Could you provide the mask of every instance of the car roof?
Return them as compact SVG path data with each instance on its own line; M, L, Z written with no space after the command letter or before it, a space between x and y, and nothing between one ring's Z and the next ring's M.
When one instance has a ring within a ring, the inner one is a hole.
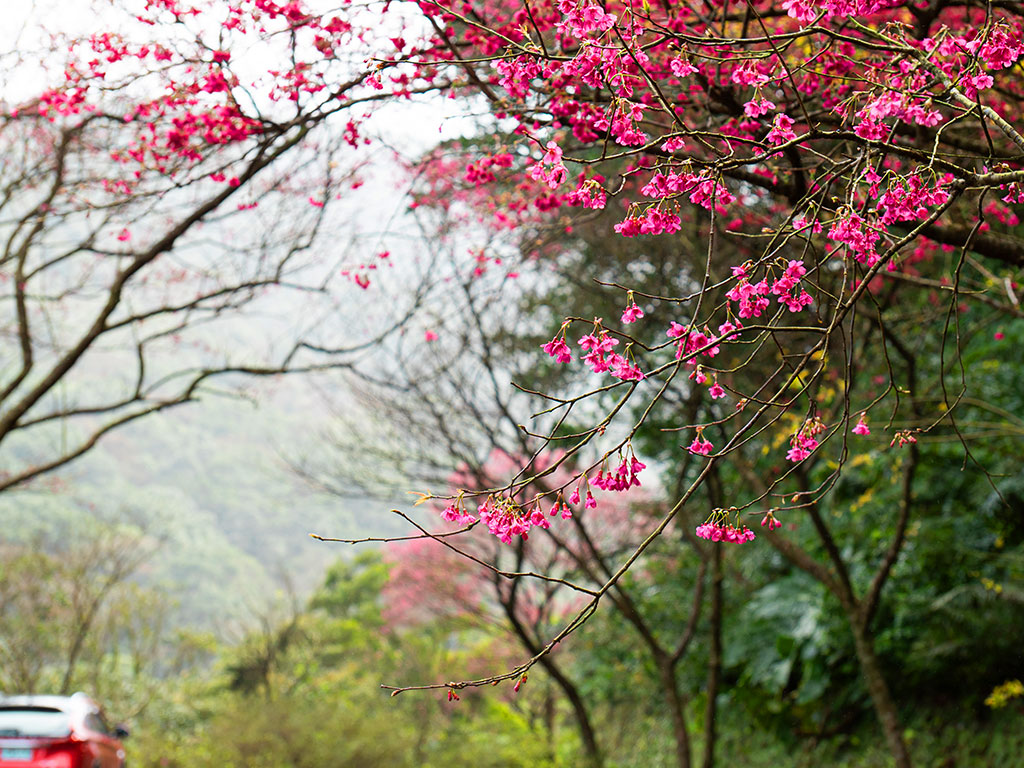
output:
M0 696L0 708L16 708L20 707L33 708L47 708L72 713L84 710L88 712L100 711L98 705L83 693L77 693L70 696L46 695L30 695Z

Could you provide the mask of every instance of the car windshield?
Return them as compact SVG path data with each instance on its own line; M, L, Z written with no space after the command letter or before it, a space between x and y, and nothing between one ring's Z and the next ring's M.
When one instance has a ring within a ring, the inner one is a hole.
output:
M52 738L70 735L70 719L68 713L53 708L33 707L25 707L11 708L0 707L0 737L47 737Z

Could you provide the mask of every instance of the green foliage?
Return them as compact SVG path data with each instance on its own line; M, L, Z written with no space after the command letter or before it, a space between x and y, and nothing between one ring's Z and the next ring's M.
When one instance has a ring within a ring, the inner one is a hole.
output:
M555 766L554 747L531 706L520 707L539 695L533 680L516 702L505 702L489 694L467 691L458 702L446 702L444 692L390 697L379 688L382 679L432 679L466 662L462 656L475 648L451 636L439 635L429 627L399 637L387 629L381 614L381 590L388 577L388 567L377 552L366 551L332 566L308 605L275 620L268 617L238 645L221 648L217 676L205 683L184 685L175 702L165 701L142 720L141 735L130 744L133 764L157 768L296 768L351 765L437 768L464 765L504 768Z

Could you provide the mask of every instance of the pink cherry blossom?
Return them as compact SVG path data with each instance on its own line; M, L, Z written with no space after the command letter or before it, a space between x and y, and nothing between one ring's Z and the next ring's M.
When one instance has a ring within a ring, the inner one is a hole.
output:
M559 363L567 363L573 360L571 352L563 337L556 337L542 346L545 352Z
M794 124L794 120L786 115L781 113L776 115L773 123L773 127L767 135L765 140L770 144L775 145L783 144L796 138L796 133L791 129Z
M706 456L710 454L713 449L713 444L704 438L702 432L698 430L698 434L693 441L688 447L688 451L693 454Z
M644 317L644 312L633 302L624 310L621 317L621 321L626 324L630 324Z
M745 526L740 527L729 524L724 525L716 522L707 522L696 528L696 536L715 542L724 542L741 544L755 539L755 533Z
M744 109L744 113L749 117L756 118L764 115L776 107L774 103L762 97L745 102Z
M562 159L562 150L553 140L546 143L544 155L541 160L533 165L530 172L531 178L545 182L550 188L554 189L561 185L566 179L568 174Z

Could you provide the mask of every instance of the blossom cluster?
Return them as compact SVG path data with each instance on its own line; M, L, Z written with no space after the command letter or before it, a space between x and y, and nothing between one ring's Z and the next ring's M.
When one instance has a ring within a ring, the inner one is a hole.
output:
M576 487L571 493L569 499L569 504L579 504L581 500L580 489L581 485L586 485L584 504L584 509L593 509L597 507L597 502L592 492L589 487L589 483L586 475L583 475Z
M798 312L813 303L813 298L801 287L801 281L807 272L802 260L789 260L785 265L782 276L774 280L770 285L766 278L752 283L749 271L750 267L746 264L732 267L732 273L738 282L726 293L726 297L737 304L735 312L738 317L746 319L759 317L770 305L768 294L777 296L779 302L785 305L792 312ZM723 335L733 331L741 326L730 324L721 326L720 331Z
M842 214L836 217L828 234L828 238L846 246L848 253L858 262L870 267L874 266L881 258L874 248L880 237L878 230L870 224L858 214L851 210L847 210Z
M688 447L688 451L693 454L706 456L710 454L714 447L712 443L703 436L703 427L697 427L696 431L696 435L693 441Z
M783 0L782 6L789 16L803 23L810 23L821 17L828 19L870 15L897 4L903 0Z
M789 260L781 277L774 281L769 291L778 297L778 301L786 305L790 312L798 312L813 303L813 298L804 290L800 286L800 281L807 271L801 260Z
M950 194L942 187L953 179L950 175L943 176L933 187L925 181L919 172L908 176L895 179L881 198L878 206L882 213L880 221L884 226L902 221L916 221L927 217L929 207L945 204Z
M557 336L550 341L541 346L545 352L559 363L567 363L572 361L572 354L563 336Z
M788 116L780 113L776 115L771 129L765 138L768 143L774 145L778 145L783 144L798 137L793 129L794 120Z
M786 455L787 460L797 463L807 458L820 444L816 437L827 428L822 421L816 417L806 421L790 440L790 448Z
M498 61L496 67L500 75L500 83L514 98L524 98L529 91L530 82L541 73L542 69L536 57L527 55L505 58Z
M666 335L671 339L676 339L676 349L675 358L680 359L685 355L702 354L708 358L712 358L718 355L721 347L715 342L715 338L706 326L700 331L672 321ZM694 357L687 361L689 365L697 365Z
M607 201L607 194L601 186L602 177L582 180L578 183L577 188L565 196L565 201L571 205L598 210L603 209Z
M749 117L756 118L765 115L776 107L776 104L763 97L758 97L747 101L744 105L744 114Z
M593 332L580 337L578 343L584 353L583 361L595 373L609 373L613 376L625 381L638 381L644 379L644 374L637 365L624 356L613 351L620 341L608 333L599 320L595 320ZM572 353L564 337L567 321L553 339L541 346L546 353L560 363L572 362ZM627 313L634 318L642 317L644 313L635 306L631 309L627 307Z
M940 56L937 65L946 75L955 79L960 58L977 59L985 71L993 72L1010 67L1024 54L1024 41L1016 31L1007 27L1004 22L991 25L986 35L973 35L969 33L964 35L946 34L926 38L921 41L921 48L930 53L936 53Z
M624 458L618 467L614 472L610 471L605 473L602 469L594 479L590 480L590 484L603 490L612 491L626 491L633 487L640 487L639 473L647 466L632 455L628 460Z
M560 516L564 521L573 518L573 508L595 509L599 505L591 488L612 492L628 491L641 485L639 476L647 467L635 455L629 440L619 449L617 463L608 468L610 456L606 456L596 477L589 479L586 470L574 478L557 467L559 456L542 455L534 459L533 468L539 471L551 470L555 473L548 476L549 481L563 489L555 492L554 503L545 511L550 492L541 490L523 501L516 500L515 495L527 492L521 487L513 493L490 493L480 501L481 494L474 494L460 489L439 513L441 519L459 526L471 526L479 521L493 535L506 544L520 538L527 541L534 528L549 529L553 519ZM500 452L483 469L484 477L496 478L521 466L521 459ZM449 481L457 488L464 482L481 479L464 472L457 472ZM467 497L471 495L476 495L479 501L472 513L467 509ZM563 498L562 492L575 478L575 486L567 498Z
M609 133L620 145L628 147L640 146L646 143L650 137L638 127L642 120L645 107L641 104L632 102L627 99L621 99L617 109L613 114L611 122L604 116L599 117L593 121L593 127L602 133Z
M862 137L876 140L884 138L889 128L881 123L886 118L895 117L904 122L934 128L943 118L938 110L928 108L927 103L923 98L885 89L858 112L859 124L855 129L856 133Z
M561 516L564 520L573 516L570 507L559 499L551 508L548 515L544 514L539 499L535 499L530 509L525 511L518 503L508 497L491 495L477 506L478 518L458 510L458 503L453 503L442 512L442 518L460 524L472 523L477 519L485 525L490 533L506 544L510 544L517 535L526 541L532 528L548 529L550 525L549 517Z
M582 360L596 373L609 372L612 376L624 380L642 380L644 376L643 372L634 364L622 355L612 352L619 340L611 336L599 323L595 323L595 328L593 333L585 335L579 339L578 344L587 353Z
M461 499L458 501L454 501L449 504L441 511L440 516L446 521L461 525L465 525L476 521L477 518L467 513L461 505Z
M681 230L681 220L678 214L659 206L649 206L644 211L628 216L622 221L614 225L614 231L626 237L632 237L640 235L649 235L672 234Z
M625 324L631 324L644 317L644 313L640 307L630 298L630 303L623 312L621 318L621 322Z
M559 0L558 8L562 18L557 26L561 34L574 37L578 40L583 39L592 34L600 35L607 31L614 25L616 17L610 13L606 13L600 4L586 0Z
M687 195L690 202L710 210L714 206L721 210L735 199L722 182L706 173L681 172L671 171L665 173L659 172L655 173L641 191L645 196L656 199L666 199Z
M736 311L737 316L744 319L759 317L770 305L770 300L766 297L770 290L767 280L763 279L757 282L751 282L748 275L742 266L732 268L733 274L737 279L737 284L726 293L726 297L738 305Z
M709 521L696 528L696 536L715 542L724 542L741 544L747 542L752 541L756 538L754 532L745 526L726 524Z
M549 187L553 189L561 185L567 178L567 171L562 159L562 150L554 141L548 141L545 148L545 153L540 162L533 165L529 175L536 180L542 181Z

